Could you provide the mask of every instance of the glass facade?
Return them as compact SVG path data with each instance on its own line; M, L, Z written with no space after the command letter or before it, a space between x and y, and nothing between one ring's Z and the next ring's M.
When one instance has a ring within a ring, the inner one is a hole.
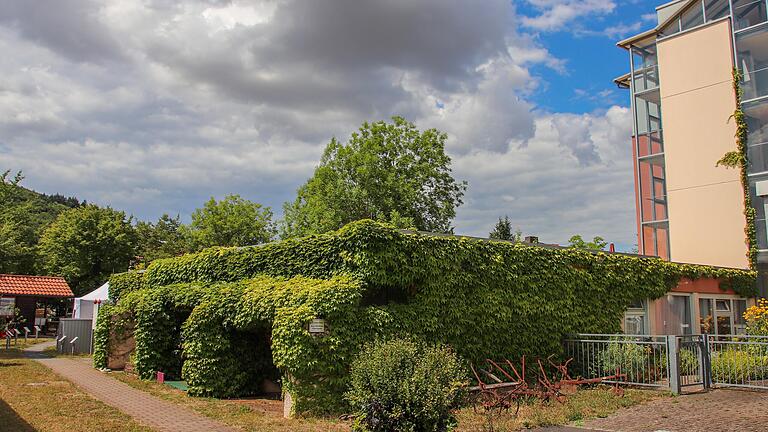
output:
M669 260L669 248L667 214L666 177L664 159L664 147L656 43L652 43L630 47L632 64L631 87L633 104L634 126L633 142L635 158L635 170L638 181L638 193L640 217L639 249L642 254L658 256Z

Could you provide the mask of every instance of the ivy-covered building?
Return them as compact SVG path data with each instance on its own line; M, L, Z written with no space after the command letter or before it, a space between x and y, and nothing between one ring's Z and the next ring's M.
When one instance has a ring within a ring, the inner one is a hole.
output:
M675 0L657 7L658 24L653 28L619 42L618 46L629 51L630 72L614 80L618 85L630 90L633 119L632 147L634 160L638 245L641 254L657 256L670 261L759 270L760 295L766 296L768 285L768 230L766 226L766 208L768 197L768 0ZM744 324L742 314L750 300L732 293L724 293L705 283L681 285L664 299L636 304L625 319L625 331L657 334L740 333Z
M357 221L335 232L243 248L211 248L195 254L154 261L144 273L134 272L111 276L110 297L114 304L102 306L94 335L94 360L96 367L122 367L129 359L140 376L147 379L162 370L168 378L185 378L193 395L227 397L258 394L277 381L294 397L296 411L324 413L343 411L350 362L366 343L382 338L405 336L449 345L463 358L476 364L487 358L518 358L522 355L544 357L563 354L562 338L572 333L617 333L627 307L644 299L658 299L683 286L704 284L718 291L754 295L754 271L674 263L657 258L508 241L488 240L402 231L371 221Z

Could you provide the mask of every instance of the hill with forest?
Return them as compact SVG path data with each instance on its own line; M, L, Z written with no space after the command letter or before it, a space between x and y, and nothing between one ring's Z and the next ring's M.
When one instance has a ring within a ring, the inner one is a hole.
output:
M40 193L22 186L23 177L20 172L12 177L10 171L6 171L0 178L0 273L33 274L38 274L42 269L37 258L36 249L43 232L62 212L86 204L73 197L67 197L59 194L51 195Z

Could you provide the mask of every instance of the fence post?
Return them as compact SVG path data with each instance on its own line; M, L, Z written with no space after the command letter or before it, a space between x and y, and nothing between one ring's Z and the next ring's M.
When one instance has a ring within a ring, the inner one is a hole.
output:
M710 351L709 334L703 334L702 337L701 357L702 363L702 371L704 386L704 390L709 390L712 385L711 364Z
M681 386L680 388L678 353L678 343L676 335L666 335L667 343L667 351L669 382L670 391L675 395L680 394Z

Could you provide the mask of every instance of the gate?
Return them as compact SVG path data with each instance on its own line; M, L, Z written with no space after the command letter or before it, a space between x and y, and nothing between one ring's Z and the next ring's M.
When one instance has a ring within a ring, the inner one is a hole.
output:
M668 336L669 351L670 353L669 361L670 375L670 389L675 393L681 393L685 390L693 389L698 390L709 388L708 372L708 355L705 335L684 335L682 336Z
M714 387L739 387L768 390L768 336L665 335L577 334L564 340L565 355L573 359L572 366L574 373L586 378L592 378L614 374L618 370L627 377L622 382L626 384L645 387L666 388L676 393L704 390Z

